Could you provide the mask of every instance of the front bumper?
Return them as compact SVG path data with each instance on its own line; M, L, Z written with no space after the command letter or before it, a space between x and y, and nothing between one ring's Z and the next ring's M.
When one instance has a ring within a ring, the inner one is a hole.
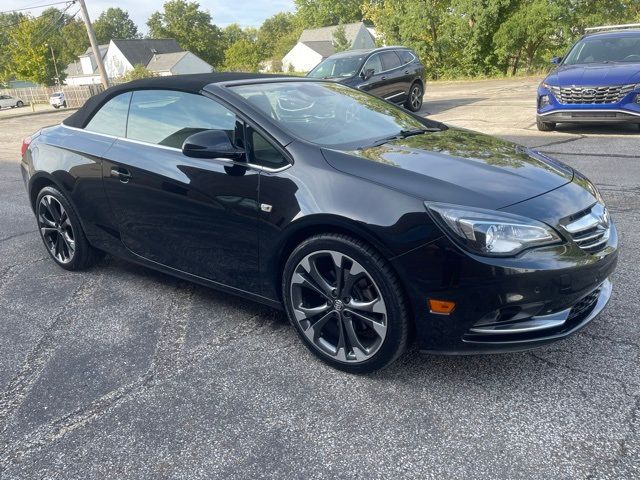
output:
M462 250L445 237L393 259L393 264L404 282L414 315L417 343L422 351L450 354L492 353L527 350L565 338L585 326L602 311L611 293L610 278L616 267L618 256L618 238L615 225L611 223L607 242L598 253L588 253L569 240L564 243L526 251L514 258L496 258L477 256ZM550 222L540 216L546 213L555 218L562 218L590 205L595 199L576 183L572 182L566 186L505 210ZM428 307L429 298L455 302L455 308L449 315L433 314Z
M601 109L593 108L591 109L564 109L551 111L544 113L538 114L538 117L541 121L551 123L579 123L618 124L623 123L640 124L640 114L623 110Z
M594 123L603 124L612 123L616 124L623 123L640 124L640 104L638 100L640 92L634 90L628 94L617 103L591 103L584 103L564 104L559 102L550 90L544 87L539 87L537 97L537 116L541 121L551 123ZM548 97L549 104L542 106L541 97Z

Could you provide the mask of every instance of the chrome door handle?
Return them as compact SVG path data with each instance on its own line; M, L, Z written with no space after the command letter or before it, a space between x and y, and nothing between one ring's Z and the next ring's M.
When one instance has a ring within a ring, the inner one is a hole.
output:
M111 177L119 179L122 183L128 183L132 177L131 173L126 169L117 167L112 167L110 172L111 176Z

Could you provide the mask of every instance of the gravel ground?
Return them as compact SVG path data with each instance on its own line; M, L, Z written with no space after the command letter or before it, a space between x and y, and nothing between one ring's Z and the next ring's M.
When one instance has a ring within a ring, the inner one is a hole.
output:
M584 330L565 341L529 353L465 357L426 356L412 350L389 369L369 376L349 376L326 367L306 352L281 313L112 258L84 273L65 272L49 260L38 236L18 168L19 139L43 125L59 122L68 112L0 120L0 452L0 479L204 478L376 478L640 479L640 299L639 268L640 132L629 127L567 128L544 135L535 129L534 94L538 79L430 84L423 113L446 122L539 147L584 172L601 188L620 231L622 252L609 308Z

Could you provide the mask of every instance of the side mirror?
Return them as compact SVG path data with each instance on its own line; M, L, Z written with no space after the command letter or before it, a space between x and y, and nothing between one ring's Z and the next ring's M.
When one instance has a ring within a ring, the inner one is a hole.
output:
M551 58L550 63L556 65L560 64L563 58L564 57L562 57L555 56Z
M243 158L246 152L243 149L235 147L231 142L227 134L224 130L207 130L190 135L185 141L182 146L182 151L185 156L196 158L221 158L233 160L239 160Z
M362 79L366 81L367 80L371 78L375 73L374 69L368 68L370 69L365 69L361 74Z

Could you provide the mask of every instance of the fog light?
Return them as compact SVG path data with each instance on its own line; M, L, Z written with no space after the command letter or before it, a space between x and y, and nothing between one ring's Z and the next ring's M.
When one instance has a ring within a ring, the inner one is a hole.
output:
M541 95L539 101L539 108L542 108L550 105L551 104L550 99L548 95Z
M454 310L455 306L455 302L442 300L429 299L428 303L429 303L430 312L435 314L448 315Z

